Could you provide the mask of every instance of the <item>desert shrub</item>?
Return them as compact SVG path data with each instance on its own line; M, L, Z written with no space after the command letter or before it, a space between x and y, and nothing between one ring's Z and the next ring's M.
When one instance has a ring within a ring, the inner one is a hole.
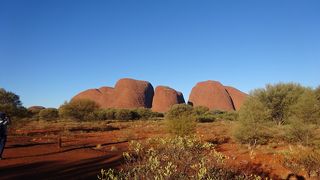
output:
M6 91L5 89L1 88L0 89L0 111L5 113L9 116L12 117L21 118L26 117L28 116L28 112L26 108L22 106L22 103L19 96L12 92Z
M94 101L86 100L72 100L72 101L68 103L69 102L64 103L59 109L59 116L63 117L64 118L68 118L76 120L91 120L91 119L93 116L94 111L96 111L99 107Z
M184 136L193 135L191 134L195 133L196 127L196 122L193 113L193 109L190 105L178 104L173 106L172 106L170 110L167 113L165 119L166 117L166 122L167 128L169 132L175 135Z
M222 111L215 111L211 113L215 116L216 119L222 120L237 121L239 116L238 112L234 112Z
M133 111L128 109L118 109L115 114L115 119L120 120L133 120L135 115Z
M196 106L198 107L194 107L192 111L192 115L194 118L196 122L204 123L208 122L212 122L216 119L214 115L209 112L209 108L201 106Z
M250 95L251 97L255 98L261 102L269 111L270 115L269 120L274 122L278 124L282 124L286 123L287 119L291 114L291 107L297 103L302 93L303 94L307 88L305 88L298 84L290 83L284 84L286 83L277 83L279 84L271 85L267 85L265 89L258 89L253 91Z
M246 101L241 109L240 108L239 115L239 120L240 122L234 133L235 138L242 143L257 144L263 144L267 143L270 138L272 137L270 133L269 132L268 127L270 123L268 123L268 119L270 118L270 114L268 109L259 100L253 97L250 97L248 101Z
M117 179L121 180L124 179L254 179L254 176L249 177L228 169L224 169L224 162L228 157L216 151L212 144L206 143L194 138L189 138L176 137L172 138L162 138L148 139L145 143L131 142L129 147L130 151L123 154L125 161L125 163L119 171L111 169L107 170L102 170L100 175L98 175L98 179Z
M300 119L292 119L292 121L285 130L285 135L284 137L287 142L294 143L298 143L304 145L312 145L316 139L315 132L316 127L315 126L311 124L305 123Z
M193 116L193 107L189 105L183 104L176 104L175 106L174 104L166 114L166 119L174 119L187 116Z
M59 118L59 113L57 109L55 108L45 108L47 109L42 109L39 113L39 118L43 120L55 120Z
M217 119L216 118L214 115L207 113L208 114L199 115L195 116L195 118L196 122L205 123L209 122L213 122Z
M196 115L203 115L208 113L209 112L209 108L207 107L201 106L197 106L193 108L193 114Z
M308 123L316 124L320 123L320 104L317 99L316 93L313 91L309 89L308 89L300 96L297 103L291 107L291 112L290 117L295 119L303 121L305 123L310 124Z
M282 164L289 169L296 175L297 175L304 170L307 174L310 179L311 176L315 177L320 178L320 152L319 150L311 149L298 149L296 150L284 153L284 155L285 155L282 161Z
M239 112L239 125L235 132L235 136L240 142L247 143L252 143L252 140L260 142L268 142L266 140L274 137L270 131L269 135L267 132L272 128L277 131L283 131L282 125L288 126L284 133L277 133L283 135L282 139L289 142L300 143L305 145L312 144L312 141L315 139L313 135L314 127L312 124L317 124L320 120L320 104L317 98L316 93L313 89L303 87L297 84L291 84L293 83L285 84L281 83L274 85L267 85L265 89L259 89L252 92L249 97L243 105ZM262 137L263 141L259 140L258 136Z
M140 119L147 120L153 117L153 113L150 109L144 108L139 108L134 110L136 118L135 116L135 119Z

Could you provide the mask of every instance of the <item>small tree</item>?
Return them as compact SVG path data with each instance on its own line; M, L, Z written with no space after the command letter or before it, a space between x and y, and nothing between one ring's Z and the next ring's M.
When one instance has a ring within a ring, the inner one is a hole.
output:
M9 115L10 116L20 117L24 117L28 115L27 109L23 107L19 96L2 88L0 88L0 111L5 113Z
M183 104L179 104L172 106L172 108L166 114L167 127L169 132L175 135L182 136L188 136L194 134L196 129L196 125L195 118L193 114L193 110L192 106Z
M271 115L269 111L259 99L255 97L250 97L243 105L239 112L239 120L240 124L239 125L235 130L234 134L237 140L238 140L243 143L256 144L264 144L269 140L270 136L268 129L268 125L267 125Z
M59 115L64 118L69 118L79 120L89 120L90 117L92 117L92 113L98 109L99 107L94 101L86 100L72 100L71 102L67 102L61 106L60 105L59 111Z

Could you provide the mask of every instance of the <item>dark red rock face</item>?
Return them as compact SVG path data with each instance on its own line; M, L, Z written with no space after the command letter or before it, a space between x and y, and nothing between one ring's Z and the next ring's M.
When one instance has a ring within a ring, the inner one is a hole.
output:
M117 108L125 108L129 109L142 107L147 108L151 108L154 94L154 90L152 85L148 82L146 81L142 81L131 79L125 78L127 79L121 79L116 83L114 91L112 98L113 98L113 102L112 107Z
M96 102L101 108L107 108L111 107L112 99L111 100L111 95L113 91L113 88L107 87L103 87L99 89L92 89L86 90L78 94L71 99L74 100L78 100L82 99L89 100Z
M153 99L152 110L156 112L167 112L172 106L176 104L180 104L185 103L185 101L182 93L175 90L169 87L163 86L158 86L155 90L155 94Z
M246 93L244 93L237 89L229 86L225 86L225 88L230 96L234 106L235 110L237 110L238 111L241 107L248 96Z
M189 104L190 104L194 106L203 106L207 107L211 110L212 110L233 111L234 109L233 104L231 100L229 95L224 87L220 82L216 81L207 81L203 82L200 82L193 88L189 98Z

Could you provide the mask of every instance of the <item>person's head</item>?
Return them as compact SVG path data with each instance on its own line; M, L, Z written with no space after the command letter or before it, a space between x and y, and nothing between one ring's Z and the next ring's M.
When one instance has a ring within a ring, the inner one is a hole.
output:
M0 119L4 120L6 118L6 114L2 112L0 112Z

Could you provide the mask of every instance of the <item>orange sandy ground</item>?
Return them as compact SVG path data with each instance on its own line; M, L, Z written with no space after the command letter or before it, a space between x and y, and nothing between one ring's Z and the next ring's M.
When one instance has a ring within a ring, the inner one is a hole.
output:
M47 130L39 130L40 134L31 136L21 135L9 136L4 155L5 160L0 161L0 179L97 179L97 176L102 168L106 169L112 167L120 167L122 160L122 153L128 149L128 141L133 140L142 140L146 138L166 135L163 122L135 122L125 123L118 124L121 130L105 131L107 132L73 133L62 136L62 148L59 148L57 135L51 134L43 135ZM271 177L274 179L284 179L291 172L285 168L280 164L281 155L277 152L284 148L280 146L266 146L255 148L252 150L245 146L237 143L231 138L230 133L229 124L225 122L219 122L214 124L211 123L199 124L197 128L197 135L206 140L219 142L216 148L219 151L230 157L226 164L231 168L240 169L249 173L257 173ZM99 143L102 147L96 147ZM29 130L33 132L38 130Z

